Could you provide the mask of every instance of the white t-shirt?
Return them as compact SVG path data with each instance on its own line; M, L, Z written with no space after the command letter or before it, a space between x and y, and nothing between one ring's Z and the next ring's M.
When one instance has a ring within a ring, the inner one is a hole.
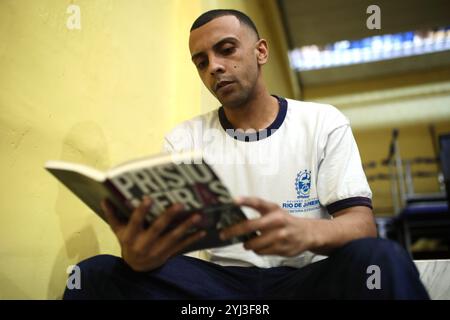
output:
M233 196L255 196L278 204L296 217L331 219L334 212L353 206L362 205L370 207L372 194L362 167L358 149L347 118L338 110L330 105L298 101L277 97L280 106L277 117L267 130L245 134L235 132L226 118L222 108L194 118L179 125L165 137L164 150L171 152L177 152L191 150L202 150L206 160L213 168L228 188ZM268 267L283 266L301 267L323 257L308 251L296 257L263 256L244 249L242 243L229 246L207 250L209 261L223 265ZM257 212L248 208L242 208L249 218L260 216Z

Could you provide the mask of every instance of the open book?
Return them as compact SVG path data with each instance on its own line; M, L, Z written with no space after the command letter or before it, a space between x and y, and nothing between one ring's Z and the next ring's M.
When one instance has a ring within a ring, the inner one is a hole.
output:
M230 193L207 163L197 151L188 153L166 154L130 161L112 168L105 172L100 171L88 166L62 161L47 161L44 167L105 221L106 219L100 205L102 200L106 198L116 207L115 211L119 219L127 221L133 211L141 202L144 195L150 196L152 204L146 216L146 224L150 225L157 217L173 204L180 203L184 205L185 211L179 215L173 223L167 227L167 231L173 228L194 213L200 213L202 218L198 226L189 230L188 234L195 232L200 228L207 231L207 235L199 241L189 246L182 252L187 252L232 244L250 239L255 233L226 241L220 240L219 233L221 229L232 225L247 218L241 209L234 204Z

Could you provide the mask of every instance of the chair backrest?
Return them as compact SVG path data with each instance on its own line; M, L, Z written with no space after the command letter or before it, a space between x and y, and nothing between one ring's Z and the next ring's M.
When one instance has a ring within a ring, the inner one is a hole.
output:
M450 180L450 134L447 134L439 136L440 150L440 157L442 169L444 175L444 179L446 180Z
M447 200L450 204L450 134L439 135L440 153L440 160L445 182L447 196Z

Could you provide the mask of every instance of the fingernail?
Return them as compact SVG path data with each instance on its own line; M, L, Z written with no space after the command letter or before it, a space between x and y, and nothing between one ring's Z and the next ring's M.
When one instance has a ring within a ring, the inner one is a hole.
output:
M143 202L144 206L149 206L151 202L151 200L148 196L144 196L143 198Z

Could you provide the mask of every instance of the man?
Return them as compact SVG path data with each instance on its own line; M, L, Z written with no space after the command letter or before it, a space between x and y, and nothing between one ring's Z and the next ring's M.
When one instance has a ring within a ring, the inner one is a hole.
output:
M199 221L196 214L168 234L160 235L170 221L184 209L180 206L173 206L146 230L143 226L144 216L151 202L145 199L126 225L115 219L111 205L103 203L104 211L121 245L123 259L106 255L94 257L79 264L82 271L82 290L66 290L65 298L139 298L160 299L213 298L224 299L257 298L290 299L314 298L327 299L376 298L423 299L428 297L414 265L405 251L392 242L376 238L376 228L371 208L371 192L363 171L358 151L347 119L333 106L289 100L269 94L262 75L262 67L268 60L269 52L266 40L260 38L254 23L243 13L232 10L214 10L201 15L192 26L189 43L192 59L204 84L223 105L220 109L183 123L165 137L165 149L172 152L201 148L225 183L235 195L242 196L235 201L253 218L224 230L221 236L225 239L255 231L261 234L245 243L207 250L209 262L176 254L205 235L201 231L186 238L185 232ZM232 155L231 161L224 159L223 155ZM378 274L369 279L374 271Z

